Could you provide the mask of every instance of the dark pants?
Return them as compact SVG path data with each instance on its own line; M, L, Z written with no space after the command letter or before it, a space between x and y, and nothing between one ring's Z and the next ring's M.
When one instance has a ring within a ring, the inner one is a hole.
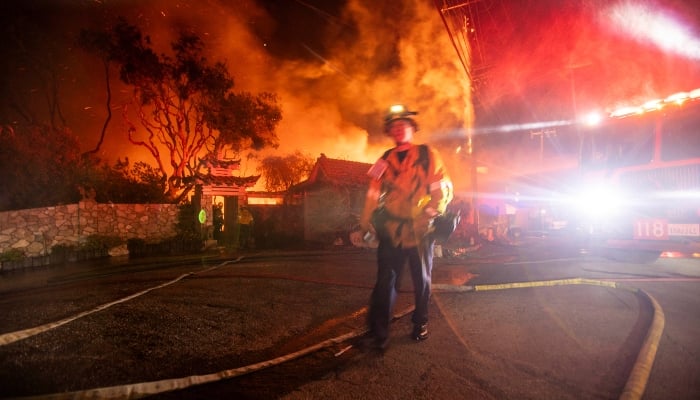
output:
M239 235L239 247L242 248L248 248L250 244L250 239L252 230L250 224L240 224Z
M381 340L388 338L389 332L389 327L392 317L393 308L402 272L406 263L408 263L413 281L415 301L415 308L412 318L413 324L423 324L428 322L428 308L431 292L431 276L433 261L433 247L434 241L426 239L419 246L405 249L393 247L388 240L381 240L377 249L378 261L378 270L376 283L371 296L368 317L369 330L375 337Z

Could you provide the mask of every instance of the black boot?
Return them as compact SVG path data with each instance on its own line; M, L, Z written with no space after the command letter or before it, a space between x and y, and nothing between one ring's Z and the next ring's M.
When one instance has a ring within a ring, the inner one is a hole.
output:
M416 341L422 341L427 339L428 337L428 328L427 323L423 324L415 324L411 335L412 339Z
M373 332L370 331L364 335L360 336L356 341L355 345L363 352L376 352L383 353L387 350L389 342L389 338L376 336Z

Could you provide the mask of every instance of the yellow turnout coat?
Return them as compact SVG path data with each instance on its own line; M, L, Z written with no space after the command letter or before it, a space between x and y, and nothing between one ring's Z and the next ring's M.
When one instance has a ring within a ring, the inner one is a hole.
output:
M447 206L453 197L453 186L443 163L437 151L426 145L411 145L402 160L395 149L388 150L369 171L371 179L359 225L365 230L369 230L372 223L372 213L381 207L388 217L382 221L382 226L373 226L377 232L384 232L395 247L401 246L405 248L417 246L421 239L430 232L433 218L437 215L445 212Z

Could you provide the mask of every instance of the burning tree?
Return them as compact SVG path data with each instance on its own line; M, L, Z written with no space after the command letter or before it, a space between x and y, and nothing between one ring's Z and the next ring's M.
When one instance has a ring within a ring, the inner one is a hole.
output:
M271 156L267 157L262 160L258 169L266 178L266 189L273 192L280 191L286 191L292 186L302 181L312 170L316 161L298 151L284 156Z
M172 44L172 55L158 54L152 49L149 37L143 35L139 28L121 19L108 31L94 31L84 30L81 34L81 44L88 50L99 55L107 64L113 63L118 66L120 80L133 87L132 110L127 103L122 109L131 143L146 148L153 157L166 185L167 194L174 200L180 200L190 191L192 184L188 178L194 176L199 167L199 158L208 154L218 154L227 148L237 153L244 149L260 150L267 147L277 147L278 141L275 129L281 118L281 111L274 94L265 92L256 95L244 92L234 93L234 81L223 62L211 62L203 56L204 44L196 34L181 32ZM134 117L143 130L139 132Z

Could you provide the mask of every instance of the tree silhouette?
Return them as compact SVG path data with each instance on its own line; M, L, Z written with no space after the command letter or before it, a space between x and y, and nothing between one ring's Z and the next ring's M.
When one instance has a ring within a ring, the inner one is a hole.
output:
M288 190L292 186L300 182L307 177L313 168L315 161L310 157L304 155L298 151L284 156L273 156L267 157L262 160L258 169L265 178L265 186L267 190L272 192Z
M3 177L0 181L0 211L51 206L58 204L76 202L80 199L76 186L75 178L80 160L79 151L79 144L76 137L67 129L53 128L47 125L18 124L17 126L0 126L0 168L3 172Z
M166 185L166 194L175 201L184 198L193 185L191 178L200 167L199 159L209 154L217 154L229 148L237 153L247 149L260 150L267 147L278 147L275 129L282 115L274 94L267 92L255 95L246 92L234 93L234 81L223 62L212 63L203 56L204 44L197 35L182 31L171 45L172 55L158 54L152 49L149 37L143 35L140 29L122 18L108 31L82 31L83 47L118 66L120 79L134 89L131 103L123 106L122 113L128 128L128 137L132 144L146 148L155 161Z

